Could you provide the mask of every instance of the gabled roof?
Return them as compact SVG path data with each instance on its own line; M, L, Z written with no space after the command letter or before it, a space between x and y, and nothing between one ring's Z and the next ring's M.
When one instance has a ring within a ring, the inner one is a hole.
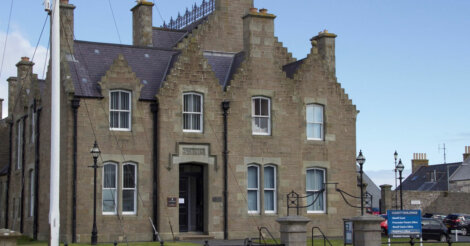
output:
M158 28L154 27L152 35L153 35L153 46L157 48L171 49L171 48L175 47L177 43L183 39L188 33L186 30L178 30L170 29Z
M140 97L141 100L153 100L173 63L175 58L179 53L179 51L147 47L142 47L80 41L75 41L74 46L75 57L68 57L68 61L75 90L75 95L82 97L102 97L98 85L98 83L109 69L119 54L122 54L143 85Z
M208 61L212 68L216 76L219 80L219 84L224 88L228 85L229 81L232 79L234 74L243 61L244 59L244 52L234 53L230 53L205 51L204 56Z
M283 66L283 70L286 74L287 77L293 79L294 75L303 63L304 62L306 58L299 60L285 65Z
M450 182L455 181L470 180L470 158L467 158L459 167L450 178Z
M456 163L443 164L424 166L420 167L417 171L406 178L402 183L402 190L428 191L448 191L448 177L452 176L457 169L457 168L463 163L460 162Z

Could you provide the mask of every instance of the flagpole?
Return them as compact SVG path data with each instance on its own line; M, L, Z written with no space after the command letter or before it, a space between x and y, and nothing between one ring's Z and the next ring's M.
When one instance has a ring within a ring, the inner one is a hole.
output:
M60 222L59 200L60 174L60 0L53 0L53 8L51 22L52 20L51 31L52 35L51 40L51 65L52 69L51 92L51 164L50 168L51 172L50 189L50 208L49 213L50 235L50 246L59 246Z

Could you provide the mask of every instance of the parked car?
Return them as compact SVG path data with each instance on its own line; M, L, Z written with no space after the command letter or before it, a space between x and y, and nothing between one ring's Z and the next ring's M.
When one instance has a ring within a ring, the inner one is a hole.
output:
M467 235L470 228L470 215L468 214L449 214L443 221L449 230L460 230L461 234L465 236L466 235Z
M423 240L437 240L443 242L447 241L449 237L449 232L448 228L444 225L442 221L438 219L428 218L422 218L422 236Z

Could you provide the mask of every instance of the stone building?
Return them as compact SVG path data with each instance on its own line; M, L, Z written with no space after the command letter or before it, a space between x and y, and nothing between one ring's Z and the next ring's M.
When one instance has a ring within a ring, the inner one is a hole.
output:
M424 213L448 214L451 213L470 213L470 197L468 193L470 190L470 147L466 146L462 162L429 165L429 161L424 153L414 153L412 161L412 173L402 182L403 209L420 209ZM400 209L400 186L394 191L390 190L391 186L387 185L381 186L382 192L382 212L386 212L387 209ZM395 197L399 198L396 201Z
M335 34L324 31L311 39L312 47L306 58L297 61L274 35L274 15L254 8L252 0L225 0L205 1L188 16L189 22L169 22L170 26L152 27L152 3L140 0L133 9L133 45L125 45L74 40L74 6L66 0L61 0L61 177L60 182L61 240L69 242L89 242L92 228L93 208L93 161L90 150L96 140L101 151L99 158L97 216L98 242L155 240L153 225L163 239L186 238L197 234L209 238L244 238L258 235L257 227L265 226L276 235L279 229L275 219L287 215L286 194L293 190L302 195L312 195L301 203L309 206L300 212L330 236L342 235L343 218L355 216L360 211L347 205L328 183L337 182L340 188L351 194L358 194L355 163L356 149L356 108L337 81L335 73ZM50 76L44 81L38 80L27 57L18 62L18 76L9 79L9 119L12 131L8 190L6 227L20 231L35 238L44 239L49 235L48 221L50 160Z

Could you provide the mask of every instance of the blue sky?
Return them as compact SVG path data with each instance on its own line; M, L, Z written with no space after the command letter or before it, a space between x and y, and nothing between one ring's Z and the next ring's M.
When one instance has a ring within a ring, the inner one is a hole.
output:
M470 145L469 113L470 73L470 1L458 0L354 0L333 0L323 1L301 0L290 1L272 0L255 0L255 7L265 8L276 16L276 35L296 58L304 58L311 48L309 39L325 29L338 35L336 42L337 78L360 111L357 120L357 150L362 149L367 159L364 168L378 185L385 183L393 184L393 154L396 149L405 166L405 173L410 173L412 153L426 153L431 164L443 163L443 151L437 147L445 143L447 150L447 162L461 161L465 145ZM75 11L75 37L80 40L130 44L132 37L132 21L130 9L134 6L135 1L111 1L71 0L77 7ZM0 98L7 98L7 78L16 74L15 63L23 56L31 57L46 16L40 0L30 1L14 1L10 30L0 82ZM163 20L168 20L200 0L158 0L153 19L154 26L160 26ZM11 0L0 1L0 56L3 52ZM35 60L35 72L42 78L48 38L45 34L42 39ZM117 31L111 13L110 2L116 19ZM4 116L6 116L6 106L4 101ZM49 33L48 24L45 33Z

